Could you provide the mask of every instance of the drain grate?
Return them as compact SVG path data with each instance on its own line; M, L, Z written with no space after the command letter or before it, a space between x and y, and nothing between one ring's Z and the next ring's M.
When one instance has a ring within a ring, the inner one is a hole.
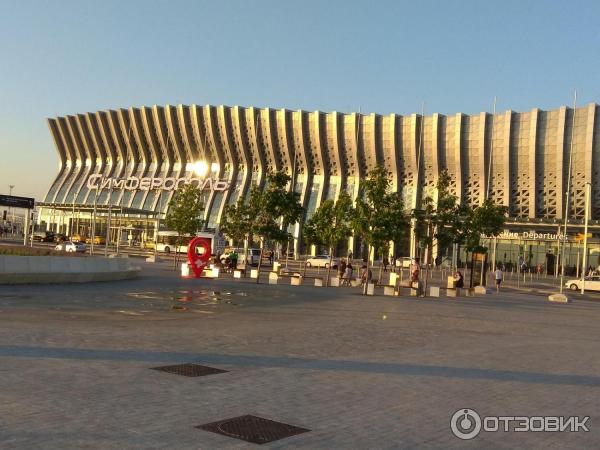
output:
M196 428L251 442L257 444L263 444L310 431L310 430L263 418L251 415L245 415L237 417L223 420L207 424L197 426Z
M184 364L156 367L151 370L156 370L174 374L183 376L194 377L204 376L208 375L224 373L229 371L201 365L198 364L186 363Z

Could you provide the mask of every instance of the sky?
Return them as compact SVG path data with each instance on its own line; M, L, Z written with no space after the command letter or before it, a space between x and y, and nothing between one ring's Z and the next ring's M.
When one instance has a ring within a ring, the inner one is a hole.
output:
M578 105L600 101L600 1L490 1L460 0L432 1L279 0L267 1L139 0L66 1L0 0L0 194L7 194L12 183L14 195L31 196L41 201L57 172L58 158L45 120L49 117L125 107L173 104L216 104L346 112L411 114L417 112L449 114L491 112L495 95L498 110L528 111L534 108L553 109L573 103L573 91L577 89Z

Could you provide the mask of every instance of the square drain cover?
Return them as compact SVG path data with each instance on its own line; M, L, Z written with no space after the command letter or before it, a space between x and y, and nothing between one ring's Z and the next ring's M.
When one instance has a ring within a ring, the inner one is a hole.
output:
M237 417L223 420L207 424L197 426L196 428L251 442L257 444L263 444L310 431L310 430L263 418L251 415L245 415Z
M199 365L199 364L186 363L184 364L165 366L152 368L152 370L157 370L178 375L192 377L196 377L214 374L224 373L228 372L228 371L211 367Z

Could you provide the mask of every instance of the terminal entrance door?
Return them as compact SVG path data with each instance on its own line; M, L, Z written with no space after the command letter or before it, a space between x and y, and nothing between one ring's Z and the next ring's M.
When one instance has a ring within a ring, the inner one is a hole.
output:
M555 275L556 269L556 258L554 254L548 253L546 255L546 262L547 274L550 275Z

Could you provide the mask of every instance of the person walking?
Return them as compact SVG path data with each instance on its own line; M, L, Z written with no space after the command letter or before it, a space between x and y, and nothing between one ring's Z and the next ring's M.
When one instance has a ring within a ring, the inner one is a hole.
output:
M498 266L495 272L495 280L497 293L501 292L500 291L500 285L503 279L503 273Z
M346 270L347 265L345 261L342 259L340 262L338 269L338 276L340 284L341 284L343 278Z
M388 272L388 269L389 261L387 256L384 256L383 261L384 272Z
M361 277L361 287L362 287L366 284L371 282L372 278L372 273L371 269L367 269L366 263L361 266L360 279Z
M233 251L231 255L231 260L232 270L236 270L237 268L238 260L238 256L237 252Z
M348 263L344 273L341 285L344 286L351 286L351 282L352 272L353 271L351 263Z

